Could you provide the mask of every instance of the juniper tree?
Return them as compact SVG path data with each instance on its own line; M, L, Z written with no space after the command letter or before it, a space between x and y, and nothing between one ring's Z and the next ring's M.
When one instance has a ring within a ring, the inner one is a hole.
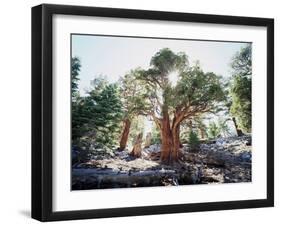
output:
M146 91L147 98L150 107L145 110L146 114L152 117L159 129L161 134L161 160L166 163L171 163L178 160L179 156L180 140L180 126L183 121L200 114L214 110L217 102L223 100L223 92L221 86L220 77L211 72L203 72L199 65L189 66L187 54L181 53L175 53L167 48L162 49L153 56L150 63L150 68L146 70L139 70L137 78L141 81L144 81L143 86ZM169 75L176 73L178 80L175 86L169 79Z

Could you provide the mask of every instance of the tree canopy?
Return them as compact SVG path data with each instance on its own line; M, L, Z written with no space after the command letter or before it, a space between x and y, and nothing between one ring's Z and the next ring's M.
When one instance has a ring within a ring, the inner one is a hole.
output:
M180 126L181 122L189 118L206 112L210 112L215 110L217 101L218 102L224 99L224 94L221 85L220 76L210 72L205 73L200 67L198 63L193 66L189 65L187 54L181 53L175 53L167 48L162 49L153 56L150 63L150 68L146 70L139 70L137 77L138 80L144 81L143 86L146 90L147 100L149 103L149 108L145 109L146 114L151 116L160 129L161 130L162 146L162 160L167 162L176 161L178 158L178 152L180 144L179 135ZM178 79L177 83L173 85L169 78L170 73L177 73Z
M76 101L72 103L72 136L74 141L82 137L86 134L91 138L93 142L102 146L104 145L109 147L116 144L116 139L118 136L120 131L119 127L122 117L122 104L120 99L120 95L118 89L117 84L108 84L103 78L99 78L92 81L93 89L89 92L87 96L83 97L78 97Z
M71 91L72 97L74 97L78 90L79 75L81 67L81 63L79 58L78 57L74 57L72 58L71 59Z
M208 129L204 121L204 115L221 111L231 114L236 128L236 117L240 128L247 132L251 132L251 77L252 73L251 62L251 46L248 45L233 57L231 67L233 72L232 77L228 82L223 81L222 77L212 72L207 72L202 69L199 62L190 65L187 54L180 52L176 53L167 48L161 49L151 58L150 65L147 69L136 68L123 75L117 83L109 83L105 78L99 77L93 80L91 90L83 97L79 95L78 89L79 75L82 66L79 58L75 57L71 60L72 69L71 73L72 79L72 138L74 142L78 141L86 137L90 138L95 145L112 147L118 145L120 151L126 148L128 139L132 140L144 131L144 124L140 121L145 117L155 122L150 138L154 143L161 142L161 160L166 163L178 161L181 144L181 137L180 130L190 127L188 131L188 140L198 140L197 133L204 140L206 135L211 138L217 138L221 132L225 136L229 134L227 122L230 118L221 120L217 123L211 122ZM172 76L178 79L172 80Z

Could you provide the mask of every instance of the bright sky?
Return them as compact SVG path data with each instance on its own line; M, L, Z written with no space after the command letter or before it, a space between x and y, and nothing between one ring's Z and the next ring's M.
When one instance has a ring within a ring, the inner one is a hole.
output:
M85 94L85 90L90 87L90 81L102 74L104 76L111 82L115 82L129 71L137 67L141 67L145 69L149 67L151 57L162 48L169 48L175 52L185 52L188 56L191 64L198 60L199 60L201 66L205 72L209 71L224 76L230 76L230 69L229 65L232 57L246 43L221 42L203 41L181 40L154 39L144 38L112 37L104 36L82 35L72 35L72 57L76 56L80 58L82 66L81 69L79 87L81 96Z
M76 56L80 58L82 67L81 68L79 86L80 94L85 95L90 86L90 81L101 75L105 76L109 82L116 82L119 78L123 76L132 69L139 67L146 69L148 68L152 56L162 48L169 48L175 52L185 52L188 56L191 64L198 60L204 72L213 72L224 77L230 76L230 63L233 55L243 47L245 43L224 42L206 41L182 40L153 39L145 38L113 37L105 36L83 35L72 35L72 57ZM145 124L145 132L151 131L152 122L146 121ZM174 80L177 76L173 76Z

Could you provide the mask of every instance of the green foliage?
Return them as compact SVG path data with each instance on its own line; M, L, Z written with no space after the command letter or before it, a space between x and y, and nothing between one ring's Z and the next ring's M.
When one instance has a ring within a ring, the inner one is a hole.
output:
M197 150L199 146L200 143L197 133L191 130L189 134L189 145L192 151L193 150Z
M75 57L71 58L71 93L73 98L76 94L77 96L78 89L79 73L81 69L81 63L79 58L78 57Z
M72 102L72 138L74 142L78 142L81 138L85 139L85 137L91 138L91 141L95 146L100 148L104 146L111 147L115 145L117 141L119 134L120 124L122 117L122 105L119 94L117 84L109 84L103 79L95 79L93 82L93 90L90 91L88 96L83 97L79 97L76 102Z
M77 143L80 137L81 138L87 131L88 133L89 129L87 126L88 123L90 119L90 111L89 102L87 98L83 97L77 96L75 101L72 101L72 141L75 143Z
M213 73L209 72L206 73L200 68L199 63L193 66L189 66L188 59L186 55L182 53L173 53L170 49L165 48L156 53L152 58L151 63L151 67L147 70L139 70L137 77L138 80L144 81L143 86L146 90L147 100L149 101L150 107L149 112L159 116L163 113L163 109L167 109L171 113L175 111L185 111L193 116L200 113L211 111L215 111L216 104L225 98L223 90L222 91L221 77ZM169 75L172 73L176 73L178 80L176 85L172 85L171 81L169 81Z
M185 105L188 104L192 106L195 106L200 109L200 106L205 109L208 108L214 110L218 102L224 100L224 94L222 88L221 82L221 78L215 74L210 72L204 73L198 64L185 71L180 74L180 80L175 88L173 97L172 102L174 107L181 105ZM207 105L209 107L203 107Z
M118 138L118 135L120 131L120 125L122 118L122 105L118 91L118 88L116 84L105 84L104 87L99 87L99 89L95 89L91 91L89 97L87 97L89 100L91 108L91 119L89 122L90 127L96 130L96 137L95 141L106 146L111 146L115 145ZM96 85L99 86L100 84Z
M197 134L200 139L205 139L207 136L207 127L204 122L203 119L204 119L202 115L198 115L198 116L188 119L190 120L185 120L185 121L181 123L180 132L181 130L180 137L181 141L184 143L189 143L189 140L190 132L194 132L197 131Z
M242 49L238 52L237 52L233 58L231 66L235 73L233 74L238 74L242 76L252 76L252 48L251 44L247 44L245 47L241 48Z
M180 120L177 125L181 127L184 121L192 121L191 126L185 134L192 148L196 149L199 143L198 135L194 132L193 128L200 130L200 136L207 129L200 116L205 113L212 112L214 113L219 110L219 103L225 100L225 94L221 77L211 72L204 72L198 63L192 66L189 65L188 58L185 53L174 53L169 48L164 48L157 52L152 58L150 64L150 68L146 70L138 68L129 72L116 84L111 84L107 82L105 78L97 78L92 81L92 88L85 97L79 96L78 88L79 74L81 66L80 60L76 57L72 59L72 119L72 139L74 143L85 142L98 147L112 147L116 145L120 136L122 121L125 119L132 121L129 137L129 141L132 141L139 132L144 129L143 117L148 117L156 122L152 131L152 144L161 142L159 127L164 115L169 118L170 124L174 123L175 119ZM220 133L220 127L213 123L208 130L209 136L216 138ZM169 75L176 73L178 79L176 84L171 83ZM237 90L237 87L232 89L233 92Z
M233 74L231 84L230 94L232 101L230 109L231 114L237 118L238 124L241 129L245 132L251 132L251 113L252 109L251 102L252 95L251 97L252 69L252 50L251 45L247 45L247 46L241 49L241 51L236 54L233 59L232 64Z
M143 82L141 83L146 92L146 99L150 108L149 111L155 113L161 114L161 110L162 106L169 107L171 103L171 98L173 95L173 87L171 81L169 81L169 74L173 72L181 73L183 71L188 67L188 61L187 57L184 53L180 53L176 54L167 48L162 49L153 56L150 63L151 67L147 70L139 69L136 78Z
M154 67L154 70L157 70L163 74L161 75L158 74L159 77L165 77L169 74L167 73L174 71L175 69L181 71L185 69L188 63L188 61L187 56L183 53L181 52L177 54L173 53L170 49L166 48L163 48L153 56L151 60L150 65ZM166 81L158 81L162 83L168 82Z
M138 71L138 69L134 70L132 70L128 73L122 78L120 79L119 84L120 94L122 102L124 116L122 118L132 120L135 116L139 115L146 107L146 100L145 102L146 95L145 91L139 83L139 82L136 78Z
M207 132L208 132L208 137L212 139L218 138L220 134L221 133L220 128L215 122L211 122L209 125Z

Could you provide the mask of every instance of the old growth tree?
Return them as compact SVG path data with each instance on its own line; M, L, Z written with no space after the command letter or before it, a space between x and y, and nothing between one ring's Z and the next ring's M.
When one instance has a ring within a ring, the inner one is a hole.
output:
M180 126L183 121L203 113L214 111L216 107L216 103L222 100L224 96L221 86L220 77L213 73L209 72L203 72L198 63L193 66L189 66L188 59L184 53L175 53L167 48L162 49L153 56L150 63L150 68L146 70L138 70L137 80L143 81L142 85L146 92L146 107L143 111L146 115L151 117L159 128L161 136L161 160L166 163L170 163L178 161L180 144ZM172 74L178 77L176 84L173 84L169 78Z
M131 125L133 119L140 114L145 107L145 103L144 99L145 97L145 93L141 86L140 87L139 82L135 79L137 71L138 70L132 70L124 76L120 81L120 89L123 111L123 118L122 122L123 126L119 144L119 150L122 150L121 151L125 149L127 144L130 131Z

